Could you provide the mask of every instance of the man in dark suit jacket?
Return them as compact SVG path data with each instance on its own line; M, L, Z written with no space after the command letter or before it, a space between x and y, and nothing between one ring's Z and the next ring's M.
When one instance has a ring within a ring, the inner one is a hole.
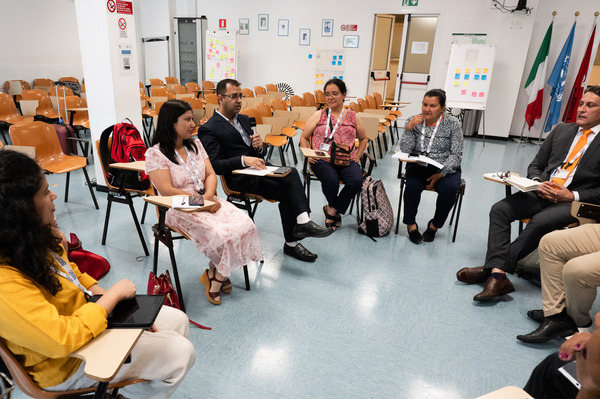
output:
M279 201L279 209L285 238L284 253L303 261L314 262L317 257L297 241L306 237L325 237L332 233L333 229L326 229L315 224L308 216L310 210L298 172L294 167L286 177L252 177L231 174L233 170L249 167L265 170L265 146L258 134L253 134L248 116L239 114L243 97L239 82L233 79L224 79L217 84L216 90L218 97L219 107L207 122L199 128L198 135L206 151L217 174L224 175L228 186L239 192L245 180L247 183L246 192L255 194Z
M600 130L600 85L587 88L580 102L576 123L568 124L559 124L548 136L528 169L528 178L542 182L541 188L534 192L518 192L496 203L491 209L487 252L484 266L471 268L463 268L457 272L457 280L471 284L485 282L484 290L474 297L474 301L485 301L496 298L514 291L514 287L506 276L506 272L513 273L519 260L537 248L542 236L577 221L570 213L571 203L576 200L600 205L600 138L598 134ZM510 225L513 221L526 218L530 219L526 227L514 242L510 243ZM582 136L587 144L580 151L573 151ZM574 165L574 169L568 170L570 165ZM562 177L563 182L555 182Z

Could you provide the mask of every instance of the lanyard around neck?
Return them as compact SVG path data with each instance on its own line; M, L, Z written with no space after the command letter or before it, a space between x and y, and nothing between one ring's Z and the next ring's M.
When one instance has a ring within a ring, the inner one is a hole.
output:
M444 114L443 113L436 123L427 147L426 155L430 153L433 141L437 133L438 128L442 121L444 116ZM421 149L424 150L425 129L426 125L426 121L424 119L422 127L420 145L421 143Z
M191 156L186 146L184 146L185 152L186 150L187 157L190 161L194 170L193 173L187 164L182 158L176 150L175 152L178 159L184 166L187 170L193 182L197 192L201 195L204 190L204 187L198 171L197 166L194 160Z
M329 108L327 113L328 115L327 122L325 136L325 141L331 141L333 138L334 134L337 129L340 122L343 116L344 110L342 107L342 111L337 119L335 126L331 131L331 135L328 135L329 130L331 126L331 116L333 112L332 112Z
M51 266L51 269L57 274L65 278L72 283L78 287L85 295L92 296L92 292L83 287L72 269L68 263L62 258L57 254L51 250L51 254L54 259L67 273L61 271L54 266Z

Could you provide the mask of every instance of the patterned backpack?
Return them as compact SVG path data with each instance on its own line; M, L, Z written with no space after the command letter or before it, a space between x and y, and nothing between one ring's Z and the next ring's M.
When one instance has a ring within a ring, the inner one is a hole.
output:
M362 214L357 216L358 227L358 231L370 237L381 237L387 235L393 226L394 220L393 210L390 203L381 180L373 180L369 175L363 182L361 193L362 210Z

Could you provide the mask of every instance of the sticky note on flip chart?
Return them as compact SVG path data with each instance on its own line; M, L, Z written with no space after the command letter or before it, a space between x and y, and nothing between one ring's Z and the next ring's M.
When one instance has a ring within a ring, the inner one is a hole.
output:
M462 73L461 72L461 69L456 69L455 73L458 74Z
M484 74L487 74L488 72L488 68L484 68L483 71Z
M476 71L475 71L478 75L481 71L481 68L476 68Z
M470 76L469 74L465 74L464 77L465 80L469 80Z
M461 95L466 95L467 94L467 90L461 90Z
M487 75L482 75L481 78L481 80L487 80Z
M470 68L465 68L465 73L468 74L470 73Z
M484 97L484 92L479 92L479 97L483 97L482 98Z
M472 92L472 97L477 97L477 93L476 92Z
M479 80L480 79L480 75L476 75L478 74L474 75L474 80Z
M455 79L460 79L460 74L455 74Z
M454 85L455 87L459 86L459 81L454 81Z

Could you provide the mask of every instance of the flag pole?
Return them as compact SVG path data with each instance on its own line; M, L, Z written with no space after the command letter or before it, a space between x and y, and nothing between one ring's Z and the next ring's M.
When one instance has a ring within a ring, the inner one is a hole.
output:
M547 113L546 114L545 121L540 132L536 145L541 145L541 140L545 130L546 124L548 120L550 112L550 108L552 105L552 101L551 101L548 107ZM581 12L577 11L575 13L574 23L576 23L577 19Z

